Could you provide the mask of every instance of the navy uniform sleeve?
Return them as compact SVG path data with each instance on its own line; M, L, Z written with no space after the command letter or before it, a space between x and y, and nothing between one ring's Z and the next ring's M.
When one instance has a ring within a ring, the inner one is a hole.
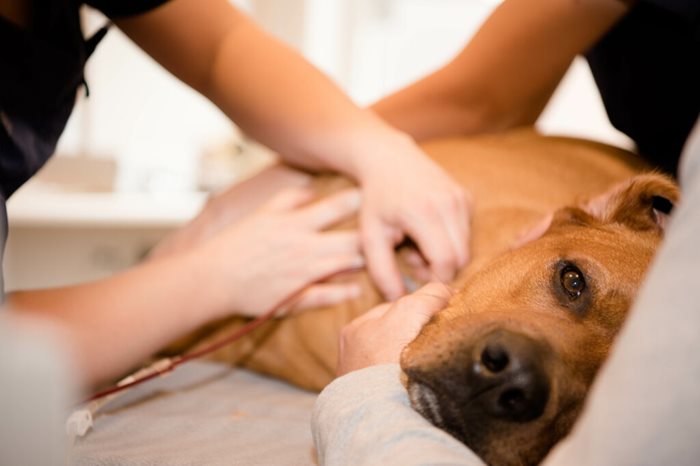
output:
M682 17L692 24L696 22L700 16L700 1L696 0L644 0L644 2L670 11Z
M155 8L167 2L169 0L89 0L84 3L97 9L110 18L116 18L134 15L146 12Z

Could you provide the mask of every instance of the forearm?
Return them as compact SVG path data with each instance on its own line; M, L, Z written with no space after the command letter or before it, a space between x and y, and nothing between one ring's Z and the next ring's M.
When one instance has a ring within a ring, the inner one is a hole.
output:
M350 373L338 379L323 390L315 405L312 420L312 430L320 464L326 466L350 464L361 466L381 464L406 466L432 464L445 464L471 466L480 466L484 463L455 438L430 424L410 407L406 392L399 379L400 369L396 363L371 367Z
M177 337L203 323L214 315L220 305L199 287L202 272L194 255L179 255L147 263L107 279L69 287L30 291L18 291L8 295L8 305L12 312L28 315L39 315L62 324L67 329L79 366L82 370L88 384L104 381L117 376L132 368Z
M354 179L362 188L363 204L360 214L360 235L370 274L386 296L397 298L403 291L392 249L406 236L410 236L418 245L436 275L447 281L468 259L468 195L445 172L426 156L409 136L395 129L369 110L358 108L328 79L296 53L265 33L225 0L174 0L148 13L116 22L138 44L160 63L215 103L249 134L279 152L286 161L308 169L337 171ZM417 175L421 177L420 185L413 182Z
M460 54L448 64L420 81L386 98L374 105L374 110L393 125L419 140L500 130L534 123L575 56L584 52L614 25L629 9L628 0L595 0L580 2L569 0L507 0L498 7Z
M339 171L359 179L365 147L388 145L396 147L396 140L409 139L389 126L370 111L358 108L326 77L302 58L299 54L265 32L225 0L175 0L160 8L138 17L117 20L117 24L137 43L167 69L211 100L247 133L281 154L289 162L310 169Z
M231 33L222 44L213 69L212 82L206 94L247 132L277 151L289 162L308 168L337 170L358 177L357 156L369 142L379 145L388 138L399 138L397 134L371 112L358 108L327 78L306 62L296 53L265 33L252 23L247 23Z

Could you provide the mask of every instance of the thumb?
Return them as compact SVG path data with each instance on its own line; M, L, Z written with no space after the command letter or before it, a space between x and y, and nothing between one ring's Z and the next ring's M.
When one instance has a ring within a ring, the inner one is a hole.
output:
M433 282L426 285L414 293L400 299L392 309L393 317L399 319L410 322L410 326L417 332L439 311L443 309L447 306L449 299L453 293L451 289L445 284Z

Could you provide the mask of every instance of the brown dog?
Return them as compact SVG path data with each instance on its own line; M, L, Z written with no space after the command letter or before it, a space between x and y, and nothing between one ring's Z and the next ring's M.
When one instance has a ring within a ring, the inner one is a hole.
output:
M488 463L494 465L516 465L537 464L560 438L567 434L582 407L582 402L622 323L660 239L662 216L653 208L656 202L661 209L668 198L676 200L677 190L669 181L657 175L635 177L628 186L607 201L603 215L599 218L577 208L564 208L557 212L550 227L542 237L518 249L501 255L473 274L451 300L449 307L438 314L403 352L402 365L412 405L436 425L446 430L468 445Z
M492 465L536 464L569 429L582 407L584 398L620 327L661 237L663 213L678 197L677 187L667 178L654 174L636 176L643 167L636 159L625 152L595 143L572 139L544 137L528 130L503 135L439 141L424 145L424 150L474 195L471 247L473 260L454 282L458 290L446 310L439 313L404 351L401 362L412 405L427 418L467 444ZM215 355L217 359L234 362L318 391L334 377L339 332L343 325L382 300L364 272L344 278L363 282L365 293L354 301L275 321ZM288 173L278 167L241 186L238 195L258 203L271 194L268 181L274 178L276 189L306 182L306 175ZM520 235L556 209L556 214L544 235L512 250ZM336 177L319 177L313 181L322 192L339 189L348 183ZM628 184L582 209L582 202L629 178ZM219 324L206 341L219 338L241 323L237 321L223 327Z

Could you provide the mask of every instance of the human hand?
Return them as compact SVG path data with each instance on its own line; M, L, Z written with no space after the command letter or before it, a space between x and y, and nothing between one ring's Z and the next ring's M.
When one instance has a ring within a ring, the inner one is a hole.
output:
M293 188L300 188L308 185L311 176L276 163L268 167L249 179L236 183L224 191L208 197L207 201L197 216L185 225L172 232L149 251L148 259L157 259L170 255L184 252L207 241L220 232L253 213L275 195L285 189Z
M446 282L453 278L455 274L468 260L470 196L436 164L431 160L409 139L400 138L398 143L388 146L387 154L364 159L358 179L363 191L363 202L360 215L360 226L362 245L366 258L369 272L386 298L392 300L397 299L405 292L392 249L407 236L414 241L429 264L433 280Z
M373 365L388 363L398 363L403 348L415 338L423 327L436 312L445 308L451 295L451 291L446 285L439 283L429 283L414 293L406 296L393 303L387 303L379 305L352 321L342 329L339 344L339 357L336 371L338 376Z
M231 312L251 316L262 314L296 291L310 284L295 304L295 309L332 304L356 296L359 291L356 284L338 283L312 284L317 280L337 272L363 266L365 262L360 252L359 237L357 231L322 231L328 227L356 212L360 202L359 191L355 189L344 191L310 204L314 194L306 189L290 189L279 194L260 208L255 213L225 229L192 251L201 258L200 270L204 270L207 285L204 292L213 296L216 312L220 315Z

